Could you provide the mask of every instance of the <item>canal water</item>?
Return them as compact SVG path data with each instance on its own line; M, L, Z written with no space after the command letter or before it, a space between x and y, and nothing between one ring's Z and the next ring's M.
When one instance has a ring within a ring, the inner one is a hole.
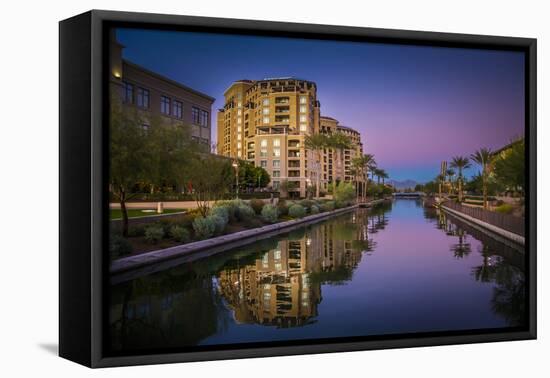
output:
M113 285L111 289L109 316L109 338L111 352L132 353L207 345L397 334L440 331L490 329L525 325L525 256L522 248L502 243L451 216L423 206L421 200L399 199L370 209L361 209L275 237L156 273Z

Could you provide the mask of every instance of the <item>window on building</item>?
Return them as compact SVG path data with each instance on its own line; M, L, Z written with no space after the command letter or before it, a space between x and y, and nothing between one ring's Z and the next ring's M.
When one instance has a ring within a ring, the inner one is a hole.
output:
M242 119L243 118L239 117L237 119L237 124L242 124Z
M267 160L262 160L260 161L260 165L262 168L266 168L267 166Z
M123 82L123 101L124 103L133 104L134 100L134 85L126 82Z
M208 120L209 114L207 111L201 110L200 113L200 117L199 124L204 127L208 127Z
M150 94L149 90L142 88L138 88L137 93L137 105L140 107L145 108L149 108L150 106Z
M266 149L262 149L260 152L260 157L267 157L267 151Z
M276 170L275 169L272 173L272 177L276 177L276 178L280 177L280 171Z
M275 157L279 157L280 155L280 148L274 148L273 151L273 156Z
M164 114L168 115L171 113L170 110L171 99L170 98L165 96L161 96L161 108L160 110L162 114Z
M242 115L242 109L238 109L237 113L239 116Z
M305 122L303 123L307 122L307 116L305 115L300 115L300 122Z
M274 160L272 161L273 167L274 168L280 168L280 160Z
M275 190L279 190L280 186L280 182L278 181L273 181L272 184L273 189Z
M278 139L274 139L273 142L273 146L276 147L280 147L280 139L276 138Z
M262 112L264 115L268 115L269 113L269 109L270 108L267 107L263 108Z
M301 96L300 99L300 104L306 104L307 102L307 97L305 96Z
M264 106L268 106L269 104L269 98L264 98L262 101L262 103Z
M180 119L184 118L183 117L183 103L179 101L174 100L173 102L172 115L177 118Z
M196 107L192 107L192 121L193 123L198 125L200 121L199 120L200 114L200 110Z
M301 125L300 123L300 131L307 131L307 124L302 123Z
M242 107L242 101L238 101L238 104L237 105L239 108ZM240 113L240 108L239 111Z
M267 147L267 139L262 139L260 143L260 146L263 147Z
M270 119L268 118L270 117L263 117L263 123L265 124L269 124Z
M300 113L306 113L307 111L307 106L305 105L301 105L300 108Z

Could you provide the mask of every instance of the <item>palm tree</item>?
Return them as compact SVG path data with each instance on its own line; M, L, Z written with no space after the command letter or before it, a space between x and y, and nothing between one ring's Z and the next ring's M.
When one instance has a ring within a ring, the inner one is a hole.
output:
M364 169L363 165L363 161L361 157L357 157L351 160L351 172L355 178L356 194L356 201L359 202L360 193L359 178Z
M385 179L388 179L389 177L388 173L383 169L378 169L378 177L382 179L382 185L385 185Z
M364 182L363 189L364 194L364 198L366 198L367 193L368 177L368 173L369 169L374 169L375 166L376 168L376 162L373 154L366 154L361 157L363 161Z
M471 155L471 159L479 165L482 169L481 174L482 179L483 201L483 208L487 209L488 205L487 200L488 182L490 173L492 169L491 159L492 157L492 151L487 148L481 148Z
M338 163L341 168L343 165L343 150L346 149L351 148L352 144L350 137L340 132L336 132L331 134L327 137L327 142L328 140L327 146L332 149L334 155L334 151L339 151L339 159ZM333 179L333 196L336 188L336 178L334 174Z
M312 135L307 135L305 138L305 146L306 148L314 151L315 157L315 171L316 193L316 197L319 198L320 194L320 188L321 166L320 162L321 158L321 151L328 146L328 137L324 134L314 134Z
M451 167L452 167L458 170L458 198L459 202L462 202L463 196L462 190L463 184L463 170L468 168L471 166L468 158L467 157L459 156L454 156L451 162Z
M445 172L446 177L448 178L449 188L449 194L452 194L453 190L454 190L453 185L453 178L455 174L455 172L454 170L449 168Z
M442 187L443 183L445 180L445 176L443 174L439 174L437 177L437 180L439 184L439 197L438 195L439 201L442 201Z

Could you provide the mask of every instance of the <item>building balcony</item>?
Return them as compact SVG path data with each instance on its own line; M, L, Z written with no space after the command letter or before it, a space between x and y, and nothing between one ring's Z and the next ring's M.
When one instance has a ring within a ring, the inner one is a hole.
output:
M288 151L288 157L291 158L299 158L301 156L300 151Z

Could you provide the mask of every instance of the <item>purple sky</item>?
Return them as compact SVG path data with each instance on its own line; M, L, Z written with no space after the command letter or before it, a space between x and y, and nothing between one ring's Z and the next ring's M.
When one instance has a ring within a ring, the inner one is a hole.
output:
M293 76L317 82L322 114L338 119L341 124L352 127L361 132L366 153L373 153L380 167L386 169L392 178L398 180L411 179L422 182L432 179L438 174L440 162L458 154L467 156L480 147L498 148L507 143L515 136L524 135L524 53L515 52L313 40L128 29L119 29L117 34L120 42L126 46L123 57L216 98L212 113L213 137L215 142L216 109L223 107L223 93L234 80Z

